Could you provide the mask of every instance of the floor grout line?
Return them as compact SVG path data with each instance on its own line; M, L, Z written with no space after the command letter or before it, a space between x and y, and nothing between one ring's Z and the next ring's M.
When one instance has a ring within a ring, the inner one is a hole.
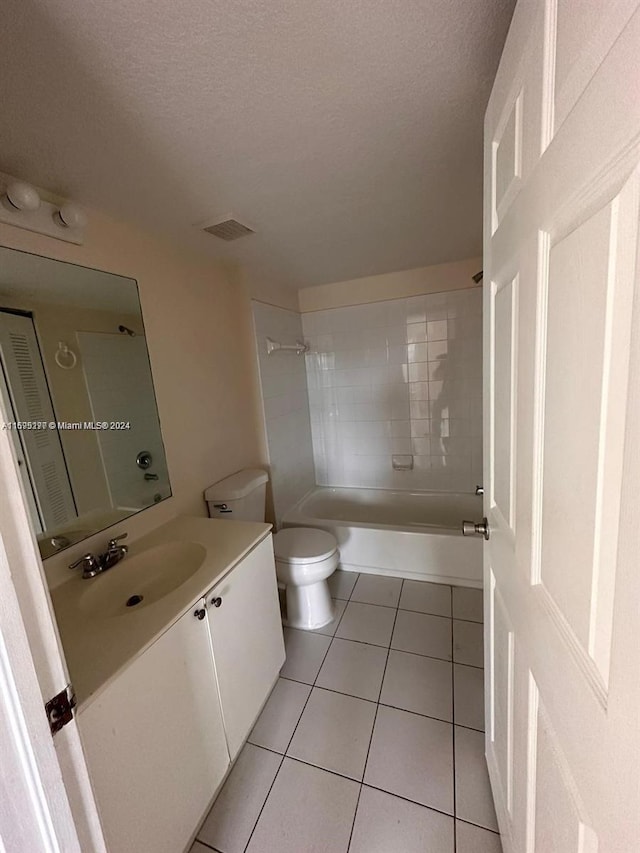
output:
M500 837L500 832L479 824L477 824L471 821L460 817L456 817L455 820L456 821L470 825L488 832Z
M281 759L271 784L253 825L252 829L244 849L245 853L249 846L254 833L261 816L277 779L283 764L285 756L281 756Z
M358 780L322 766L293 756L281 756L288 758L292 761L320 770L324 772L355 783L368 788L385 793L409 803L420 806L434 812L479 828L497 835L500 833L487 827L459 817L430 805L409 798L403 795L387 789ZM255 747L280 756L282 754L266 747L255 745Z
M365 778L367 766L374 735L380 704L380 701L389 658L392 640L398 613L397 606L389 639L389 643L380 685L368 746L362 773L362 780L358 794L347 847L347 853L350 848L358 812L359 805ZM402 581L398 598L398 605L401 597L404 584L404 579Z
M453 625L454 620L483 626L481 622L453 617L453 587L449 585L452 616L445 616L399 607L406 580L402 579L396 606L357 601L353 596L362 573L358 573L348 598L334 599L346 603L332 634L322 634L318 631L311 632L328 638L329 642L312 683L280 675L279 678L304 685L310 689L287 744L284 753L246 740L255 748L278 755L280 759L276 773L256 818L244 849L246 853L284 764L285 758L358 784L359 788L346 853L351 845L363 787L367 787L448 817L453 820L454 853L457 849L456 820L460 821L499 836L499 832L457 816L455 761L455 730L457 726L477 733L483 730L455 723L455 666L462 666L483 671L484 668L453 660L454 644L453 629L451 633L451 660L392 647L393 636L400 611L449 619ZM452 727L453 814L374 785L366 785L364 781L380 707L385 707L441 722ZM316 689L361 700L376 706L361 780L287 754L313 693ZM396 651L446 663L451 666L451 720L446 720L416 711L382 702L381 698L391 651ZM371 699L318 685L319 676L335 640L339 640L386 649L386 657L377 699ZM352 601L358 604L396 610L387 646L336 636L347 610L348 606ZM219 853L216 848L198 838L198 842L214 853ZM306 634L310 633L300 629L290 628Z
M196 838L191 846L195 845L196 842L201 845L205 847L209 850L213 851L213 853L221 853L217 849L213 847L209 844L208 843L203 841L198 838Z
M363 787L367 787L380 792L385 793L409 803L416 805L450 818L454 823L454 829L456 820L463 822L499 836L499 832L497 832L479 824L476 824L468 820L464 820L460 818L456 818L455 815L424 803L413 800L402 795L379 787L371 784L363 783Z
M355 639L337 636L340 624L346 613L346 607L337 626L335 634L319 634L319 632L308 632L301 629L287 628L291 631L298 631L305 634L312 633L316 635L329 637L332 639L338 639L373 646L379 648L389 648L388 646ZM426 655L419 652L416 652L391 646L392 650L425 657L436 660L440 660L462 666L466 666L475 669L484 670L484 667L453 659L439 658L433 655ZM483 623L469 622L469 624L476 624L482 626ZM467 620L457 620L448 620L452 622L459 621L469 621ZM366 606L379 607L382 605L368 605ZM416 613L419 611L402 611ZM396 611L401 610L396 607ZM452 655L453 653L453 643L452 645ZM424 615L433 615L431 614L421 614ZM441 618L449 618L447 617L438 617Z
M276 774L261 808L255 822L245 848L245 853L249 846L256 829L261 816L268 801L273 788L286 758L290 758L292 760L297 760L287 754L290 747L301 720L315 688L318 676L331 647L335 636L330 636L330 641L323 657L308 695L286 747L284 754L277 753L275 754L281 755L281 760ZM336 628L337 630L346 610L346 606ZM323 637L328 635L319 635ZM301 684L306 682L297 682ZM257 748L262 748L257 745L256 744ZM289 629L293 631L297 629ZM271 750L269 751L276 752Z
M384 707L440 722L457 727L484 734L485 730L456 722L455 719L446 719L397 705L360 696L317 684L312 686L305 682L301 682L284 676L279 676L284 679L315 689L359 700L371 704L376 704ZM249 740L247 742L266 749L271 749L260 744L255 744ZM277 750L270 750L281 754ZM396 651L392 649L388 651Z
M448 619L452 621L456 621L480 625L484 624L482 620L463 618L452 614L450 615L415 609L407 607L400 607L397 605L389 605L357 600L352 598L346 599L333 598L337 600L362 604L366 604L370 606L383 607L390 609L402 610L404 612L414 613L422 615L439 617Z

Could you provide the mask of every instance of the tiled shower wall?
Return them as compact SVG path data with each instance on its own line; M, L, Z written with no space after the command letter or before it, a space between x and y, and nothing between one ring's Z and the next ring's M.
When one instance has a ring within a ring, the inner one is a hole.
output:
M306 361L316 478L319 485L414 490L472 491L482 480L482 293L480 287L302 314L304 336L310 348ZM394 455L397 466L413 466L411 470L393 470Z
M283 515L315 485L314 465L304 356L298 356L292 352L277 352L267 356L266 337L285 344L292 344L303 338L301 314L255 301L252 303L270 464L270 475L276 523L280 523Z

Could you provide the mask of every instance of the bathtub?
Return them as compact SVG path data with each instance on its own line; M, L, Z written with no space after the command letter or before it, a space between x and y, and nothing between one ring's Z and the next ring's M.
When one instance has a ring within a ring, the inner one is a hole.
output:
M283 519L284 526L304 526L317 527L333 533L338 540L340 551L340 568L344 570L378 574L457 585L482 587L482 538L461 536L462 519L477 520L482 519L482 499L472 494L424 492L399 492L376 489L318 487L305 496Z

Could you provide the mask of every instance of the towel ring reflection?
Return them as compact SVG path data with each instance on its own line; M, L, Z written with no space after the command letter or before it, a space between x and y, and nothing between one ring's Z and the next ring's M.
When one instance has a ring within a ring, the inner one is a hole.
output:
M68 346L64 341L58 341L58 348L55 354L55 361L58 366L63 369L72 369L76 366L77 360L76 354Z

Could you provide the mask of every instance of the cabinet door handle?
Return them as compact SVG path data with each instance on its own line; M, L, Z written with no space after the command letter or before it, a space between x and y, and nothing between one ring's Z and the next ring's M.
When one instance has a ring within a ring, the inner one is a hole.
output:
M206 616L206 612L204 608L199 609L195 610L194 615L198 620L204 620Z
M222 604L222 597L215 597L211 599L211 604L217 608L219 608Z

